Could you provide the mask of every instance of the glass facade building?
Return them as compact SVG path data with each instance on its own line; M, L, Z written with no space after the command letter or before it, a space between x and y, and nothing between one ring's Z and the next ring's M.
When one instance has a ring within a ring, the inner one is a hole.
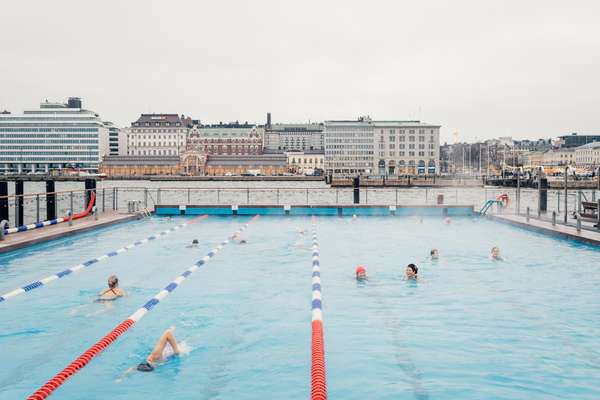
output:
M108 154L108 129L96 113L81 108L81 101L73 103L71 98L67 104L45 102L40 104L40 108L35 110L27 110L20 114L0 113L0 173L11 173L48 172L53 169L72 168L87 170L92 172L96 171L103 156Z

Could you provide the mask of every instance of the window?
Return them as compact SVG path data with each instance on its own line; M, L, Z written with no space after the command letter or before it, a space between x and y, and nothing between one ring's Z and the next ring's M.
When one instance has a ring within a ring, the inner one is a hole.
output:
M389 141L391 142L395 142L395 136L389 136Z
M410 142L414 142L415 140L415 136L409 136L409 140Z

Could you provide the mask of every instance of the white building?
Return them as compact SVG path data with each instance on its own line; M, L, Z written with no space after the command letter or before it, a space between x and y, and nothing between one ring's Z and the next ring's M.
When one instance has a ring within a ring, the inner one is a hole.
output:
M575 162L578 167L596 167L600 166L600 142L593 142L582 146L575 148Z
M138 120L132 123L128 133L127 142L127 155L178 156L181 152L185 151L186 146L187 128L178 114L142 114Z
M440 148L439 141L440 126L428 124L418 121L373 121L375 140L375 157L377 168L377 174L390 176L408 174L414 175L435 174L439 171Z
M286 154L288 163L288 167L291 171L302 174L318 169L323 170L324 168L324 154L320 152L287 152Z
M58 169L68 167L84 169L95 171L103 156L107 155L109 151L108 129L96 113L82 108L82 104L80 98L69 98L68 103L54 103L46 101L40 104L39 109L27 110L20 114L0 113L0 172L47 172L52 169Z
M108 129L109 143L109 155L127 155L127 134L129 131L127 128L121 129L109 121L105 121L104 124Z
M418 121L374 121L367 117L362 117L355 121L325 121L325 172L337 175L350 175L363 174L372 175L433 174L439 172L439 134L440 126L428 124Z
M369 174L373 173L374 169L374 129L370 117L361 117L357 120L325 121L324 127L325 167L326 173L336 175L346 175Z
M279 124L267 125L265 128L264 145L265 152L270 153L279 153L291 151L323 151L324 147L324 141L323 124L311 123L313 124Z
M543 153L543 165L548 167L555 166L574 165L576 160L575 159L575 148L560 148L550 150Z

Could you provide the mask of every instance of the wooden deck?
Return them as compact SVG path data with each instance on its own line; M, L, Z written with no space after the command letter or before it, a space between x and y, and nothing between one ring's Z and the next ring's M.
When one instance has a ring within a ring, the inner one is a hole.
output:
M488 216L490 219L511 224L528 229L548 234L561 236L567 238L584 242L598 246L600 246L600 230L595 231L584 229L577 231L576 227L557 224L553 226L551 222L530 218L528 223L525 216L496 214Z
M97 221L91 216L74 221L71 227L67 222L38 229L6 235L4 240L0 242L0 253L2 253L39 243L45 242L67 236L72 235L110 225L132 220L139 218L136 214L120 213L113 211L109 211L99 214Z

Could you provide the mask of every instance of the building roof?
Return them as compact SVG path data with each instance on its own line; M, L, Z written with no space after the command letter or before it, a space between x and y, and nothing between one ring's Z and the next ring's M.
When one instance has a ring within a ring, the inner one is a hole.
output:
M102 163L103 166L137 166L141 165L143 166L148 165L159 166L175 166L179 164L180 160L179 156L129 156L104 156Z
M254 129L254 126L250 126L242 128L210 127L203 127L198 128L197 131L201 137L216 138L229 138L242 137L246 138L249 137L251 133L258 133L258 131ZM192 133L196 130L194 130L189 133Z
M439 128L442 126L427 123L416 120L373 120L366 118L355 120L331 120L325 121L325 125L352 124L358 124L371 125L375 127L402 127L433 128Z
M598 142L594 142L588 143L584 145L574 148L574 150L583 150L596 149L600 149L600 141Z
M134 122L132 122L132 126L138 126L146 123L150 124L155 127L157 122L160 126L164 126L168 123L175 126L178 123L182 124L182 120L178 114L143 114Z
M273 132L322 132L324 128L324 123L296 124L289 124L279 123L277 124L272 124L268 131Z

